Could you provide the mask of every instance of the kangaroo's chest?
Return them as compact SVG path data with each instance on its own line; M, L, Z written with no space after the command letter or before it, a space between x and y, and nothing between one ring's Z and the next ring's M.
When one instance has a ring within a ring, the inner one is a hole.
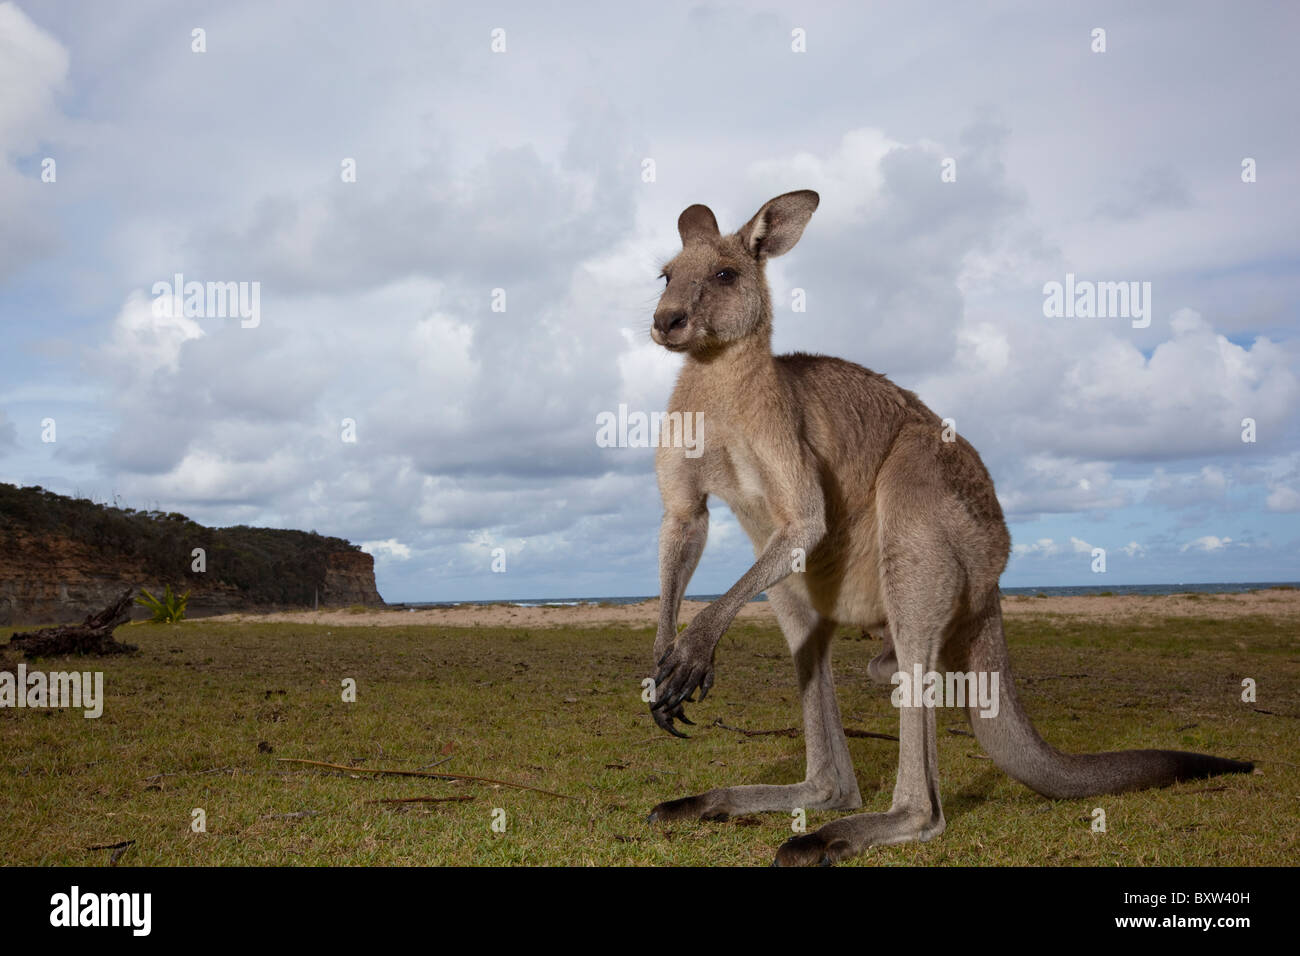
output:
M715 451L710 461L704 462L705 472L704 488L708 494L721 500L727 504L758 550L776 528L776 520L771 506L777 490L773 488L772 476L755 450L746 443L733 441Z

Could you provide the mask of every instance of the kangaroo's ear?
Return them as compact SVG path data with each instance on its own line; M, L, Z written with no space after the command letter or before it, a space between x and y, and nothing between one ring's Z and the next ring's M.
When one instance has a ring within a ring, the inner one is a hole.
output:
M678 228L683 246L696 239L709 239L718 237L720 233L714 214L707 206L700 204L694 204L683 211L678 220Z
M781 195L766 202L749 222L739 230L738 234L748 251L757 258L761 256L779 256L790 250L796 244L811 216L819 204L819 195L811 190L800 190Z

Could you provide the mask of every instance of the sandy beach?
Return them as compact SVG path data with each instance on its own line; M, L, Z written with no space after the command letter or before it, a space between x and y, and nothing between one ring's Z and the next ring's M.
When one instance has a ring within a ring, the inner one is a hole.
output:
M659 599L650 599L636 604L539 607L521 607L506 603L418 609L380 608L354 611L349 609L222 615L207 620L236 622L249 621L309 623L337 626L410 626L556 628L621 626L636 627L653 626L658 619ZM1189 617L1227 619L1253 614L1300 619L1300 590L1273 589L1235 594L1205 594L1035 597L1017 594L1003 598L1004 616L1056 615L1109 621L1145 617ZM767 602L751 602L740 611L739 620L774 621L774 613ZM682 621L689 621L707 603L687 600L682 606Z

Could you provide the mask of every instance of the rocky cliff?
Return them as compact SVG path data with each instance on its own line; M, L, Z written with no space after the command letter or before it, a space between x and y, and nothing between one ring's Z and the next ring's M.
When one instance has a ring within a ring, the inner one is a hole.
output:
M0 625L71 621L103 608L129 586L159 595L169 583L178 592L191 591L187 614L196 617L239 610L283 609L318 604L322 606L383 605L376 587L372 556L343 540L299 531L253 528L206 528L180 515L112 508L31 488L0 484ZM202 570L195 570L195 548L203 550ZM146 609L137 606L136 617L147 616Z
M381 605L385 603L377 590L374 574L374 563L371 554L357 550L332 552L327 555L327 561L319 598L321 606Z

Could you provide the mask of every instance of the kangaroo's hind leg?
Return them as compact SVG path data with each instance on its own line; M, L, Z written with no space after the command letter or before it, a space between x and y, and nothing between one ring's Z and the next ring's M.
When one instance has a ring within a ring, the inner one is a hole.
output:
M881 512L890 516L882 531L882 583L884 602L898 670L905 674L937 672L944 645L958 618L966 580L962 564L953 554L932 512L915 492L916 482L898 485L900 494L891 494L892 486L882 482ZM815 831L788 839L777 852L777 865L805 865L837 862L860 853L869 846L928 840L942 833L945 826L939 792L935 709L913 694L911 702L899 707L899 763L891 808L885 813L863 813L836 819Z
M821 617L806 601L786 587L778 586L767 592L793 656L801 695L806 753L806 773L803 782L785 785L743 785L714 789L701 794L660 803L650 813L651 822L685 819L721 819L756 812L771 811L855 809L862 803L839 713L831 670L830 646L835 625Z

